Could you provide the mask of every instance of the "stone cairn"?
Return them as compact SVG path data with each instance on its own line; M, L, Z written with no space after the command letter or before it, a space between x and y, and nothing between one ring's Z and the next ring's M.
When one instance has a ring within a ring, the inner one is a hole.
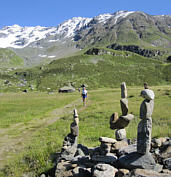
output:
M125 128L134 117L132 114L128 114L128 105L126 85L125 83L121 83L121 98L120 103L121 105L122 115L118 117L118 113L113 114L110 119L110 128L116 129L115 136L116 134L116 139L105 137L99 137L100 146L91 148L77 143L78 139L79 131L79 121L77 111L78 110L74 109L73 117L73 121L70 126L70 133L64 138L63 145L61 152L56 162L55 169L54 173L50 175L48 174L42 174L41 177L49 176L62 177L72 177L70 176L79 177L130 177L132 176L137 177L148 177L152 176L165 177L171 177L171 138L167 137L163 138L153 139L151 141L151 131L152 123L151 118L153 110L154 102L154 94L152 90L146 89L141 92L141 96L145 98L140 107L140 116L141 120L138 126L137 142L128 142L126 139L126 133Z
M113 114L112 115L110 119L110 128L112 129L116 129L115 133L116 139L117 141L121 141L126 140L126 132L125 127L128 126L129 122L134 118L134 115L130 114L128 114L128 106L127 91L126 84L124 81L121 85L121 98L120 102L122 114L121 116L118 116L118 113L116 112Z
M79 130L79 125L78 127L79 121L77 111L78 110L74 109L73 117L73 121L70 126L70 133L64 138L63 145L61 153L61 158L67 160L68 160L74 157L75 154L77 150Z
M139 124L138 125L137 145L137 152L141 154L144 154L149 153L151 146L151 141L152 123L152 119L151 117L153 112L154 104L154 92L152 90L146 89L142 91L141 90L141 95L144 99L145 98L140 107L140 118L141 120Z

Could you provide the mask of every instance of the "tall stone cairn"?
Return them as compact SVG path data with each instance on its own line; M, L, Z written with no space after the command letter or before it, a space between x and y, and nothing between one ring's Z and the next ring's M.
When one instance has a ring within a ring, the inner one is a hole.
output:
M79 133L79 125L78 127L79 121L77 111L78 110L74 109L73 114L73 121L70 126L70 130L71 132L64 138L62 150L61 154L61 158L68 160L72 159L74 156L77 150L77 145L78 145L77 141Z
M152 117L151 117L153 112L154 104L154 92L152 90L146 89L142 91L141 92L141 96L146 99L141 103L140 110L140 119L143 119L139 122L138 126L137 141L137 152L141 154L145 154L149 152L150 150L151 145L151 141L152 123Z
M110 122L110 128L113 129L117 129L115 133L116 139L117 141L121 141L125 139L126 139L126 132L125 128L134 117L134 115L130 114L128 114L128 105L127 92L126 83L124 82L122 82L121 87L121 98L120 103L122 114L121 116L118 116L118 114L116 111L115 113L111 115Z

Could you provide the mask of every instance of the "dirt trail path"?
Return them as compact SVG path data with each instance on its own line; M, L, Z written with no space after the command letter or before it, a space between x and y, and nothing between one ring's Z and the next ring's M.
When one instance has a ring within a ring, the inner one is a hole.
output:
M22 123L17 124L9 128L4 129L0 131L0 169L4 166L4 162L9 159L16 153L22 150L24 146L24 143L28 141L29 139L33 134L41 129L50 125L57 121L60 117L61 116L67 114L72 114L74 108L77 106L82 104L81 99L78 99L61 108L58 108L52 111L49 116L42 119L35 119L31 121L26 124ZM17 131L16 135L13 134L13 132L15 132Z

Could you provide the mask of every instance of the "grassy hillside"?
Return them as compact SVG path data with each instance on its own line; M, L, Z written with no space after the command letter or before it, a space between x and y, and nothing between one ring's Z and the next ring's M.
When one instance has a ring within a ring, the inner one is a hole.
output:
M18 56L12 51L8 49L4 49L0 48L0 67L15 67L22 66L23 64L23 59Z
M34 86L34 89L37 90L46 91L49 87L51 91L58 90L60 87L68 85L70 83L77 88L83 83L87 84L90 90L91 89L109 87L118 87L121 82L125 81L129 86L140 85L144 82L148 82L152 85L157 85L166 84L171 82L171 77L170 72L171 64L165 64L160 61L155 60L143 57L139 55L129 52L120 51L116 51L111 49L103 49L102 52L97 55L88 55L82 54L74 56L53 61L49 64L29 69L21 70L21 69L6 75L3 74L0 76L2 84L2 90L14 90L12 91L18 90L29 89L30 85ZM6 77L11 83L4 85L3 82Z

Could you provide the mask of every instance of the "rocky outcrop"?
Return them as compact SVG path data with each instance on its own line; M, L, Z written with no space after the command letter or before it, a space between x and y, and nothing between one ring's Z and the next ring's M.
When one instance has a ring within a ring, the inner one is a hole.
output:
M139 54L140 55L146 57L153 58L157 58L164 55L165 53L164 51L156 50L145 49L138 47L140 46L134 45L120 45L115 43L106 47L109 48L116 50L124 51L128 51Z

